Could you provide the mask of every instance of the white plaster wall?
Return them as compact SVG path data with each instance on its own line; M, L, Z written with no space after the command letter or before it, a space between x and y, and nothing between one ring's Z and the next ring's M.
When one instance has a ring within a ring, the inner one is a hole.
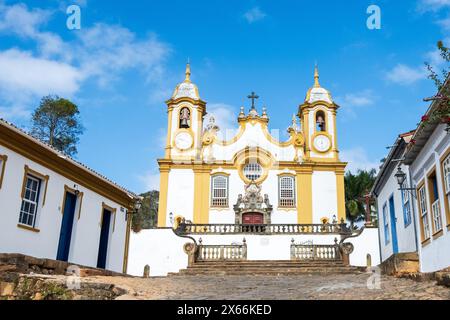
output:
M312 177L312 194L313 200L312 204L313 208L313 224L321 223L321 217L328 217L332 222L333 215L338 216L337 203L337 189L336 182L337 184L336 176L334 172L321 171L314 171Z
M194 184L194 172L190 169L171 169L169 173L168 186L167 206L166 225L171 227L170 218L170 212L173 212L173 218L179 215L184 217L188 220L193 220Z
M130 249L128 267L129 275L142 276L145 265L150 265L150 276L165 276L170 272L176 272L187 267L188 262L186 254L183 250L183 245L191 240L178 237L169 229L142 230L139 234L132 233L130 241ZM192 237L198 242L201 237L203 245L217 245L242 244L245 237L247 245L247 260L290 260L290 248L292 239L298 244L311 241L315 244L333 244L336 237L340 241L340 236L330 235L276 235L272 236L240 234L236 235L196 235ZM360 237L349 239L345 242L352 242L356 248L350 257L350 264L356 266L366 266L367 253L372 255L372 265L379 265L378 234L377 229L365 229Z
M0 154L8 155L2 189L0 189L0 252L7 253L18 253L43 258L56 259L62 219L62 207L64 194L64 185L74 187L74 182L0 145ZM84 193L80 217L78 221L78 213L79 203L77 204L69 256L69 261L75 263L93 267L97 266L97 259L101 227L100 221L102 202L113 208L117 208L117 213L114 232L111 232L107 262L107 268L114 271L121 272L123 263L126 230L125 211L121 212L121 206L81 186L78 186L79 191ZM43 191L41 197L37 218L36 228L41 231L37 233L18 228L21 200L21 195L25 164L28 165L31 169L49 177L45 206L42 206Z
M367 228L363 230L361 235L355 238L350 238L344 242L351 242L354 246L354 252L350 256L350 265L355 266L367 266L367 255L370 254L372 263L372 267L380 264L380 257L378 229L376 228Z
M440 164L440 158L450 146L450 136L446 133L444 123L437 127L420 153L410 167L414 185L418 185L426 176L431 169L436 166L436 171L438 183L438 189L442 216L443 230L443 234L440 238L436 239L431 238L430 243L424 247L419 244L419 253L421 268L421 272L431 272L443 269L450 266L450 232L446 227L450 222L446 220L444 201L446 201L442 183ZM429 223L432 227L431 216L431 209L428 201ZM419 213L416 201L415 204L416 218L419 222ZM417 235L418 239L421 239L420 230L418 226Z
M183 250L183 244L193 241L188 239L178 237L173 233L172 229L153 229L149 230L143 230L138 233L131 232L130 241L128 265L128 274L136 276L142 276L145 265L150 265L150 276L165 276L170 272L176 272L187 267L188 261L187 255Z
M393 248L391 224L389 201L390 198L393 194L394 200L398 245L398 249L399 253L415 252L417 250L415 236L415 225L413 208L415 199L409 194L410 198L411 214L411 222L409 225L405 225L404 212L403 208L402 195L399 190L399 186L395 177L397 171L395 168L392 172L382 188L377 198L377 202L379 223L381 256L383 262L393 254ZM389 237L390 241L386 244L385 239L383 211L383 206L387 204L388 213L387 218L389 225ZM408 166L402 165L402 170L408 175Z

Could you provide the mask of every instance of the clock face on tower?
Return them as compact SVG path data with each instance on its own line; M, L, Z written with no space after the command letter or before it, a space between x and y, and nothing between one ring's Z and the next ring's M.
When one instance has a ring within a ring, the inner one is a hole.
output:
M181 132L176 135L175 140L176 147L181 150L186 150L191 148L193 143L193 139L191 135L187 132Z
M314 138L314 146L317 151L322 152L326 152L330 149L331 145L331 142L328 136L324 135L319 135Z

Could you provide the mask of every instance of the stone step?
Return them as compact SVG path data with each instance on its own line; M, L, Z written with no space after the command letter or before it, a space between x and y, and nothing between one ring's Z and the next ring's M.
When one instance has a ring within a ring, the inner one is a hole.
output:
M246 270L236 269L232 270L212 269L197 270L187 269L180 270L180 273L172 273L168 276L193 275L245 275L294 275L317 274L353 274L362 272L357 268L341 268L337 269L333 268L317 268L299 269L295 270L291 269L266 269L263 268L259 269L252 269Z

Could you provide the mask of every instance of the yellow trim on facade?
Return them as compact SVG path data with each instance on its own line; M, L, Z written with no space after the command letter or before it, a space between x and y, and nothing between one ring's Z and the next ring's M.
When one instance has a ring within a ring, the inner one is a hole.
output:
M446 217L447 229L450 230L450 213L449 202L448 200L450 196L450 193L447 194L446 191L445 181L444 174L445 174L444 169L444 162L447 157L450 156L450 147L449 147L440 158L441 181L444 193L444 209Z
M2 162L2 164L0 168L0 190L2 187L5 171L6 165L7 159L8 161L8 156L6 155L0 155L0 159Z
M333 127L334 137L333 152L335 152L335 155L337 161L338 159L338 152L339 154L338 148L337 131L337 112L335 108L332 112L333 120Z
M131 214L127 211L126 216L127 214L127 221L125 239L124 254L123 263L123 267L122 271L125 275L127 273L128 261L129 247L131 228L132 214Z
M44 190L42 199L42 207L45 206L47 192L49 177L48 175L44 175L38 172L33 170L27 165L25 165L24 168L24 174L21 195L22 200L25 196L25 192L27 176L30 175L37 178L41 180L41 189L42 187L42 183L44 183Z
M169 173L170 171L170 166L160 164L160 191L159 195L158 218L158 227L166 227L167 213L168 186Z
M433 198L432 200L432 196L434 193L433 186L430 182L430 180L433 174L437 181L437 173L436 166L433 166L429 171L426 176L427 183L426 184L427 186L426 191L428 195L427 199L428 201L429 207L430 209L429 216L431 219L431 232L433 237L433 239L435 234L442 230L443 229L436 230L435 222L434 220L432 208L433 203L438 199ZM441 220L443 223L442 214L442 209L440 213L441 217L440 216Z
M427 235L427 237L425 237L424 230L424 226L422 218L422 213L420 199L420 193L419 191L423 188L424 188L426 197L428 198L427 192L425 183L425 179L423 179L418 185L416 189L416 192L418 197L417 202L418 206L418 210L419 216L418 214L420 227L421 241L421 242L424 247L424 243L430 239L430 235ZM427 218L429 224L429 211L427 207ZM428 199L426 199L427 201L428 203Z
M199 224L207 224L209 221L209 207L210 185L210 179L211 175L209 169L198 168L194 168L194 189L193 222Z
M117 208L114 208L108 205L103 202L102 203L102 207L100 224L99 225L101 229L103 223L104 213L105 210L109 211L112 216L113 214L113 223L112 232L116 231L115 230L115 221L117 212ZM111 224L111 221L110 222Z
M313 222L312 192L312 175L313 171L306 168L303 170L297 170L296 183L297 181L297 212L298 220L297 218L299 224L312 224Z
M24 230L30 231L35 233L39 233L40 231L40 229L35 228L25 225L21 224L17 224L17 227Z
M77 197L76 201L79 202L78 213L78 221L81 217L82 202L84 194L83 192L78 192L78 196L75 189L70 187L66 185L64 185L63 202L62 201L61 212L62 216L64 213L65 206L66 194L67 192L72 193L72 194L77 196Z
M166 158L170 158L172 146L171 143L172 142L171 135L172 131L173 115L173 107L169 107L168 110L168 127L166 145L165 156Z
M345 176L344 170L342 170L336 172L336 179L337 201L337 211L338 209L337 215L339 223L343 218L345 221L346 217L345 198L345 185L344 174Z

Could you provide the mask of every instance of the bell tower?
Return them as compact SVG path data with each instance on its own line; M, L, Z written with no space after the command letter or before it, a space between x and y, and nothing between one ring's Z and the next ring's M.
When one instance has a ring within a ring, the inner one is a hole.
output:
M339 162L338 152L336 120L336 116L339 106L333 102L331 95L325 88L322 88L319 82L319 72L316 64L314 74L314 86L308 90L304 103L299 108L298 116L301 120L304 129L305 139L305 155L306 159L318 162Z
M167 138L165 152L165 159L178 160L195 160L199 159L202 145L201 140L203 124L203 119L206 114L206 102L200 99L199 92L197 86L191 82L191 73L190 64L186 64L185 80L176 86L171 98L166 102L168 110L168 117Z

